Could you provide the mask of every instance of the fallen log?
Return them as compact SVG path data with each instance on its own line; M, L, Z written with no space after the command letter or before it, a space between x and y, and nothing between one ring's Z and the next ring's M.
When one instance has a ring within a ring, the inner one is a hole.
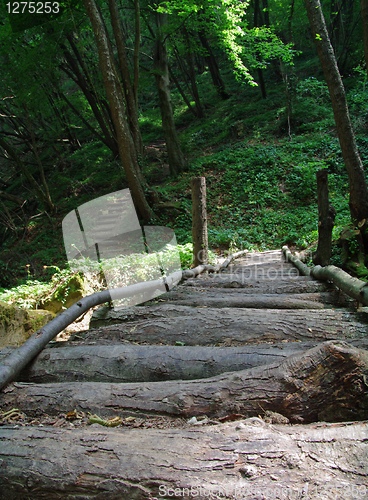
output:
M358 422L343 424L322 424L292 426L267 424L256 418L203 427L193 426L182 429L136 429L106 428L96 425L82 429L58 429L47 427L0 428L1 447L0 452L0 498L4 500L45 500L81 498L85 500L115 500L119 499L156 500L162 498L179 498L205 500L209 498L234 499L309 498L345 500L365 498L367 491L366 479L367 469L367 422Z
M69 342L58 342L57 346L46 348L24 369L20 373L17 377L17 381L41 383L86 381L101 382L141 382L171 380L179 379L184 380L189 380L212 377L221 373L242 370L283 360L301 349L301 343L295 342L269 347L256 346L231 348L211 347L130 345L125 344L103 345L73 345ZM0 359L12 349L7 348L0 351Z
M194 307L163 303L162 305L137 307L134 321L127 320L125 311L113 311L108 315L115 324L102 328L85 332L84 338L90 342L114 339L141 343L173 345L178 342L188 345L214 345L222 343L229 345L257 344L283 341L297 341L347 339L366 337L367 323L366 315L340 310L310 310L307 315L304 310L261 309L243 308L226 308Z
M294 423L307 423L319 421L342 421L363 420L368 418L368 351L356 348L344 342L330 341L304 352L293 355L281 362L231 373L227 373L206 379L123 384L95 382L36 384L15 382L9 391L0 394L0 404L2 408L18 408L30 415L39 415L43 412L52 415L76 409L104 415L114 414L143 415L155 414L188 417L204 414L212 418L219 418L234 413L257 417L261 410L269 410L282 414Z

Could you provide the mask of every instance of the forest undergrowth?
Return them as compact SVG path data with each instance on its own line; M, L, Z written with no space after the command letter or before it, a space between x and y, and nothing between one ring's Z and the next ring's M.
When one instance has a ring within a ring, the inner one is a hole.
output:
M149 186L157 192L161 203L154 207L157 220L153 223L174 228L180 248L183 267L189 267L191 259L191 199L190 182L193 175L206 177L209 246L217 255L242 249L253 251L281 248L284 244L310 254L315 249L318 236L318 216L316 192L316 171L327 167L329 174L330 200L337 213L333 235L333 264L343 267L343 256L339 241L340 233L350 226L350 216L348 204L349 184L341 153L327 88L317 64L299 71L297 63L289 78L288 89L271 74L266 78L267 98L263 99L258 88L239 84L231 72L223 74L230 97L224 101L218 97L206 71L197 78L207 117L200 120L193 118L179 94L172 87L172 98L181 146L187 161L187 169L176 177L170 177L157 99L154 93L146 92L140 106L140 124L146 154L142 161L143 171ZM69 273L62 237L61 221L67 213L82 204L102 195L128 187L122 167L107 148L94 140L81 140L79 149L65 151L65 155L46 171L51 196L58 210L52 217L31 199L13 218L15 224L14 231L2 231L0 252L0 300L15 300L17 286L23 297L44 293L45 284ZM344 82L359 150L364 166L368 165L368 94L364 72L358 67ZM13 179L10 192L27 192L26 181L19 176ZM365 267L359 271L363 279L368 273ZM305 68L301 59L300 67Z

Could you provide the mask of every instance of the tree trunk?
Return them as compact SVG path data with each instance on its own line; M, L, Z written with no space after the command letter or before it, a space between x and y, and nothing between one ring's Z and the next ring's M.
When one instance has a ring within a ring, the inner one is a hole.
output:
M184 169L185 165L184 157L180 148L179 140L177 134L174 120L169 87L169 77L166 46L163 38L162 27L166 22L166 14L157 13L156 16L158 31L156 37L154 53L154 70L162 120L162 126L164 131L168 156L170 171L172 175L176 175Z
M185 94L185 93L170 67L169 68L169 73L171 78L174 83L187 106L190 112L196 117L197 117L197 112L195 108L191 105L189 100Z
M185 345L202 345L213 346L217 345L232 346L285 341L308 341L312 339L327 340L364 337L367 330L367 323L365 318L358 314L341 310L326 309L322 310L300 310L231 308L219 309L208 307L193 307L174 304L163 304L159 306L140 306L128 311L112 311L106 322L111 325L101 329L86 331L83 335L86 340L93 342L99 339L109 342L115 342L120 339L131 342L155 344L174 345L179 342Z
M137 103L135 94L131 81L125 47L126 45L120 23L118 10L116 0L109 0L109 7L114 35L118 52L119 61L123 84L127 115L129 125L136 151L138 157L143 158L143 144L139 126L137 110ZM139 42L138 44L138 56L139 54ZM139 39L139 31L138 33L138 41Z
M134 0L135 14L135 32L134 53L133 76L133 91L135 104L137 110L138 106L138 95L139 73L139 63L140 41L140 5L139 0Z
M112 57L109 48L109 42L102 18L96 5L95 0L84 0L84 4L91 21L97 44L101 71L113 121L116 130L119 152L124 169L131 192L133 201L138 212L146 223L155 217L147 202L140 180L140 170L133 142L126 120L121 86L118 80Z
M326 266L330 264L332 241L332 233L336 212L334 208L329 203L328 176L328 169L322 169L316 173L317 181L317 191L319 216L318 231L318 244L316 252L313 257L313 261L314 265Z
M226 373L206 379L121 384L97 382L34 384L15 382L12 390L0 394L1 408L17 408L31 415L37 416L43 413L53 415L73 409L102 414L132 412L137 416L152 414L163 414L186 418L205 414L211 418L221 418L233 413L256 417L262 411L270 410L281 414L294 423L308 423L320 420L337 422L368 419L368 387L366 381L368 374L368 352L354 347L344 342L332 341L323 343L307 351L290 356L284 361L231 373Z
M364 51L366 67L367 74L368 76L368 0L361 0L361 14L363 26L363 35Z
M196 266L203 264L207 265L208 261L208 246L207 223L206 198L206 181L204 177L199 177L195 178L192 178L191 182L192 204L192 228L193 250L193 265Z
M205 56L206 62L210 71L211 77L214 85L221 99L226 100L231 96L226 92L225 86L220 73L217 61L212 51L204 31L199 30L198 35L202 45L205 50Z
M203 500L214 499L299 498L356 500L366 495L365 479L367 472L367 423L355 422L344 424L316 424L292 426L266 423L257 417L214 425L196 425L182 424L185 428L127 428L107 428L96 425L88 428L70 428L0 426L1 449L0 496L3 500L47 500L81 498L88 500L153 500L163 498L179 498ZM158 419L145 420L141 425L154 426Z
M349 206L352 219L355 224L368 218L368 195L366 179L362 163L358 152L352 127L350 120L344 87L341 78L332 46L329 38L320 2L319 0L305 0L306 8L311 28L317 51L330 93L337 131L342 153L349 178L350 188L350 195ZM362 236L366 227L366 223L363 227Z
M200 100L198 89L196 82L195 74L194 59L194 55L191 42L190 35L184 26L183 30L187 48L187 59L189 71L189 77L191 84L192 95L194 99L196 107L197 115L198 118L204 118L205 116L204 109Z
M88 84L78 66L77 62L62 43L61 46L64 51L64 56L68 63L68 68L63 64L60 65L61 70L78 85L87 100L104 136L104 142L110 149L114 155L114 157L119 154L115 137L113 127L105 122L105 118L96 99L96 95L92 93L88 87ZM70 67L75 76L74 78L69 69Z

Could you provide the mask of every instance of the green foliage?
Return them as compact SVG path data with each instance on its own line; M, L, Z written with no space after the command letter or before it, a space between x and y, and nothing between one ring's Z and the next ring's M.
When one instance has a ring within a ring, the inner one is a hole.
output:
M10 304L15 304L18 306L28 309L36 309L40 304L43 297L49 292L50 284L38 281L39 280L29 280L24 283L8 290L9 289L0 289L0 301Z
M306 96L315 100L319 103L329 102L330 99L328 89L326 83L320 81L314 77L310 77L298 83L296 90L298 98L305 100Z

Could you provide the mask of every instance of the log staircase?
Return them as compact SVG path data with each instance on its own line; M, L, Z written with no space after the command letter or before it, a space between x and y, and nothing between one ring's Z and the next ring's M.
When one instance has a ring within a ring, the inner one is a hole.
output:
M187 279L171 291L146 304L117 311L103 307L94 312L89 331L76 333L65 343L51 343L0 395L3 423L0 429L0 500L39 499L144 499L193 498L260 499L289 498L333 499L368 498L368 355L367 314L364 309L357 312L355 302L331 285L301 275L291 263L285 262L281 250L246 255L235 260L223 271Z

